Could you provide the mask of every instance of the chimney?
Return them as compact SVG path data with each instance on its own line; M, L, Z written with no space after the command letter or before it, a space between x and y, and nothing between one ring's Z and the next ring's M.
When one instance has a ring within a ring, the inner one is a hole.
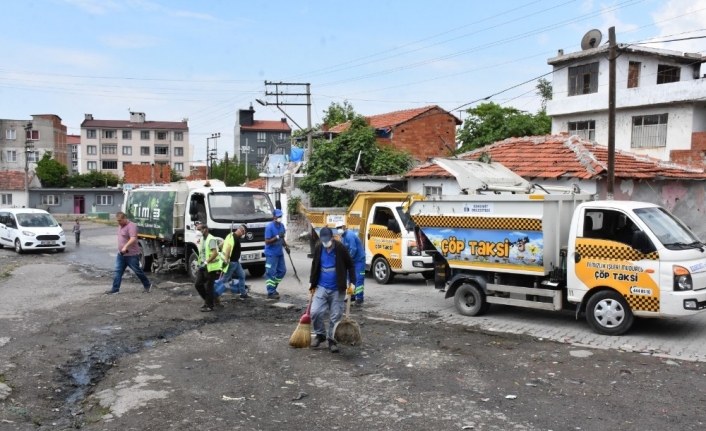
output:
M145 122L145 113L139 112L130 112L130 122L133 123L140 123L140 124Z
M93 120L93 115L91 114L85 114L85 120Z
M564 51L563 49L559 49L558 52L558 56L562 56L564 55Z
M287 123L287 119L285 118L281 118L281 122L286 123Z

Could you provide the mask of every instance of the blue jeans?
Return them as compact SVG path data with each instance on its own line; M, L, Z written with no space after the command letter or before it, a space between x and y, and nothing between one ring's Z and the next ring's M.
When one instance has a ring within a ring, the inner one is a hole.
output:
M356 275L356 280L354 294L355 300L359 302L364 302L364 291L365 269L365 260L357 262L354 262L355 271Z
M237 277L238 281L237 287L238 286L237 292L242 297L248 296L245 287L245 275L244 271L240 262L230 262L228 269L229 270L223 274L222 280L224 284L232 280L234 283L233 276L234 275Z
M286 273L286 268L284 255L277 256L266 256L266 284L267 292L269 295L277 293L276 289Z
M330 340L334 340L334 326L342 319L345 302L345 292L340 295L337 289L331 290L318 286L314 295L311 308L311 318L314 331L316 335L325 335ZM327 332L325 325L324 314L328 309L329 315L329 327Z
M119 291L121 285L122 277L127 267L129 267L142 283L144 288L146 289L152 285L139 265L139 256L125 256L119 253L117 254L115 266L115 274L111 291L115 292Z

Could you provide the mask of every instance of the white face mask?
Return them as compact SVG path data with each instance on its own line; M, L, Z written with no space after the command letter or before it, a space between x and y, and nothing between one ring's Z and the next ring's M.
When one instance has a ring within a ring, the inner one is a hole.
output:
M332 244L332 241L330 240L328 241L323 241L322 244L325 248L329 248Z
M197 241L201 239L203 236L203 235L202 231L197 231L196 233L196 237Z
M276 218L275 219L276 222L281 222L281 217L278 217Z
M337 228L337 232L340 236L341 235L344 233L344 230L339 228L338 230Z

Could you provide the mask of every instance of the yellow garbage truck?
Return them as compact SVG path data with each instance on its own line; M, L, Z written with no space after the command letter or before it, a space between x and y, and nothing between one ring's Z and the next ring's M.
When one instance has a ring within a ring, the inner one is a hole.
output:
M422 255L419 250L414 233L414 226L405 208L412 201L424 199L422 195L394 192L359 192L348 208L314 208L304 209L304 213L318 235L322 227L334 228L342 223L358 235L365 248L366 260L366 268L378 283L383 284L390 283L396 275L422 274L427 280L433 278L433 264L431 256Z
M417 241L423 253L434 257L435 287L446 291L446 298L453 298L458 312L469 317L486 313L492 303L549 310L572 309L578 317L582 312L596 333L619 336L631 327L635 316L649 318L690 316L706 309L706 247L694 233L666 209L651 203L628 201L593 201L591 195L578 193L563 194L482 194L439 197L433 200L411 202L408 212L416 227Z

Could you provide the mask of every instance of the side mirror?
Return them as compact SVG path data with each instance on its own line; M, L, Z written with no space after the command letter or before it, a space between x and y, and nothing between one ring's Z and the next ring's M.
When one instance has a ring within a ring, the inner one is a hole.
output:
M194 222L198 221L198 217L197 213L190 212L190 219L193 223Z
M62 223L58 223L59 227L62 227Z
M189 210L189 214L190 214L192 218L191 219L193 222L195 219L195 217L198 213L197 203L195 200L191 200L190 203Z
M399 233L401 232L399 224L396 219L389 219L387 225L388 230L389 230L395 233Z

